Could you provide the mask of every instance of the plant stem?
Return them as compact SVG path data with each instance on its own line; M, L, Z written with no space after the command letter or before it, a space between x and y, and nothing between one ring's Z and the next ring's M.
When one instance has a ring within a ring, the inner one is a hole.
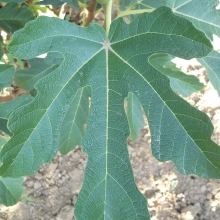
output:
M113 0L110 0L106 5L106 36L108 36L111 23L112 15L112 8Z
M88 11L88 16L85 23L85 27L87 27L93 20L95 16L95 13L97 4L96 0L90 0L90 3L87 9Z

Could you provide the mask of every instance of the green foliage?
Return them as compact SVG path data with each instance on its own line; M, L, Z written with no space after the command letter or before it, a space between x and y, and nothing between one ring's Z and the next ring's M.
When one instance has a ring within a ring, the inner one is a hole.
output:
M106 4L110 1L108 0L98 0L96 1L100 4Z
M71 1L72 0L41 0L43 1L36 2L35 5L51 5L56 8L67 2ZM75 0L72 1L77 2Z
M156 54L152 56L151 56L149 62L150 60L151 65L165 75L169 77L172 89L178 92L184 96L187 97L191 95L191 94L200 90L205 86L201 83L200 83L198 78L194 76L185 74L178 68L177 68L175 64L171 62L171 61L174 57L167 54Z
M21 3L25 2L25 0L4 0L2 1L8 3L12 2Z
M217 5L219 4L219 0L195 0L191 1L187 0L168 0L167 2L167 6L171 8L173 8L172 9L176 15L186 18L193 22L194 25L199 29L203 31L208 35L206 36L212 36L210 35L215 34L220 37L220 11L216 10Z
M34 88L35 83L40 79L45 76L49 73L56 69L59 66L55 64L48 64L44 59L40 58L35 58L28 61L28 62L30 66L31 67L15 71L15 77L14 77L16 84L17 85L22 88L29 91L33 90Z
M216 51L213 50L208 56L201 58L198 59L199 62L206 68L209 79L213 86L217 91L220 98L220 53Z
M41 0L43 1L36 2L35 5L51 5L56 8L64 4L65 3L67 3L69 7L74 8L72 9L77 9L79 8L79 4L78 1L76 0ZM79 2L84 3L89 3L89 0L80 0Z
M7 135L12 136L12 133L8 130L7 125L7 121L9 120L1 118L0 119L0 131L2 131L7 134ZM3 147L3 144L2 145Z
M23 7L23 6L19 8L17 3L12 2L10 3L9 3L4 7L0 9L0 27L8 33L11 34L15 31L23 27L26 23L34 18L33 14L26 8L28 7Z
M0 118L7 119L9 118L9 116L13 111L21 106L22 106L30 102L33 98L30 96L22 95L20 96L14 100L13 100L9 102L4 103L0 103Z
M15 71L14 72L14 67L10 65L0 65L0 90L1 90L6 87L10 86L13 80L14 73Z
M83 88L79 89L69 105L65 115L63 121L61 128L60 135L59 149L62 154L66 154L67 153L76 147L77 145L82 146L82 141L84 136L85 130L85 126L87 123L87 121L89 113L89 96L91 96L91 90L88 86Z
M24 188L23 183L23 178L1 178L0 176L0 204L3 204L7 206L11 206L17 203L20 199L22 195Z
M10 138L6 135L4 136L0 135L0 151L2 147L6 142L7 144L7 142L9 139ZM1 162L0 160L0 165L2 165ZM1 203L0 202L0 204L1 204Z
M125 8L138 9L148 9L157 8L161 6L165 6L166 4L166 0L159 0L155 1L149 0L138 0L140 1L134 0L120 0L120 6L122 10L127 9Z
M129 93L127 99L126 97L127 105L127 116L129 125L130 133L130 134L132 141L135 141L144 125L145 124L142 111L142 107L139 101L135 95L131 93Z

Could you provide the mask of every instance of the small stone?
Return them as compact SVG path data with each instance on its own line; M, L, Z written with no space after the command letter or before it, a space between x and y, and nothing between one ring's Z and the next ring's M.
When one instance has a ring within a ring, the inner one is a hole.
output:
M43 178L41 174L37 172L34 176L36 178L34 179L41 180Z
M181 210L181 213L186 215L190 218L188 219L194 219L195 216L201 211L201 207L199 203L194 204L196 205L190 205ZM191 216L194 218L189 217Z
M34 184L35 183L31 180L29 181L27 181L26 184L27 187L32 188Z
M34 182L34 189L39 189L41 187L41 183L39 181L35 181L37 182Z
M220 199L220 192L218 192L215 196L216 199Z
M129 144L128 146L128 150L130 154L136 149L132 148Z
M135 151L131 153L131 155L134 159L136 156L136 152Z
M45 180L47 181L49 185L54 185L55 183L54 179L52 178L50 179Z
M58 165L57 163L51 163L49 166L49 170L52 172L54 172L56 169Z
M205 185L202 185L200 189L203 194L207 189Z
M212 194L210 193L208 193L206 197L209 199L213 198L212 197Z
M150 207L154 207L154 203L150 200L148 200L148 206Z
M73 211L74 208L71 206L64 206L61 210L57 217L57 219L62 220L72 220L73 218L73 214L74 216Z
M150 190L146 190L144 194L146 198L150 199L151 198L155 196L156 190L148 189Z

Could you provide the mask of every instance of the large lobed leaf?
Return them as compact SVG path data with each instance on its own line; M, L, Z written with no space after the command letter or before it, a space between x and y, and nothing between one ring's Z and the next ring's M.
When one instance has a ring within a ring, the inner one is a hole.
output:
M131 91L141 103L147 116L152 138L152 150L155 157L160 161L172 160L176 165L179 171L185 174L196 174L203 177L212 178L219 178L220 165L219 161L220 149L210 138L213 131L213 127L207 115L195 109L173 92L170 86L168 78L150 65L149 58L156 53L166 53L186 59L205 56L212 51L212 47L203 33L195 29L191 23L184 19L176 16L167 7L162 7L150 14L143 14L139 16L130 24L126 24L123 19L117 19L112 23L108 39L107 40L103 28L97 24L92 24L86 29L55 18L40 17L34 21L29 22L24 29L15 33L9 49L12 54L22 59L30 59L38 55L48 52L60 52L64 58L62 65L36 83L37 94L34 101L12 113L8 125L14 135L1 151L0 156L3 164L0 168L1 175L14 177L33 174L41 164L50 161L59 149L61 127L72 101L81 88L91 86L91 103L88 122L82 148L88 155L88 160L85 172L84 182L75 207L75 213L76 219L126 219L130 220L139 219L149 219L146 200L138 190L134 180L126 144L129 133L129 128L124 108L124 100Z

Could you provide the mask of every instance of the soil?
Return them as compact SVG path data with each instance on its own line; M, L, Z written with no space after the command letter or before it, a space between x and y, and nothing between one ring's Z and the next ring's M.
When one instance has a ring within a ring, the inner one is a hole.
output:
M216 220L220 219L220 180L209 180L200 178L194 175L186 176L180 174L173 163L169 161L164 163L160 163L152 156L151 149L151 140L148 125L146 124L141 133L135 142L128 141L128 148L136 182L139 189L145 196L148 200L148 206L153 220ZM48 164L43 165L35 175L27 178L24 182L26 188L24 192L24 197L17 205L10 207L0 206L0 220L74 220L73 212L76 200L82 184L85 166L86 166L87 157L78 146L76 149L64 156L58 155ZM179 59L175 62L190 74L195 74L206 86L202 91L193 94L186 100L195 107L207 113L211 119L215 128L212 139L220 145L219 132L220 134L220 99L207 78L205 70L202 66L193 60L187 62Z

